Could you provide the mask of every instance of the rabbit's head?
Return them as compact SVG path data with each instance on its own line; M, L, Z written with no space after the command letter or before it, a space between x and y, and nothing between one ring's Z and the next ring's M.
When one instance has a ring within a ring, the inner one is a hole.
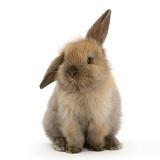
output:
M56 79L60 86L61 85L64 90L77 91L83 91L87 89L93 89L98 86L99 83L101 83L106 80L107 76L107 74L109 74L110 69L107 61L105 57L104 49L103 49L102 45L104 42L107 35L110 21L111 10L108 10L102 14L99 18L92 26L87 33L86 37L84 39L80 39L78 40L67 44L64 48L60 55L52 61L40 85L41 89L45 87L49 84L53 82Z

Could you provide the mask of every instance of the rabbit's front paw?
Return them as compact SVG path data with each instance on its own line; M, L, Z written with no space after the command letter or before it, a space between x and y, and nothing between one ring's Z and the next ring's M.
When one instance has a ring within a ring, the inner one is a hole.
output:
M91 151L104 151L105 149L105 147L101 145L93 145L95 146L90 146L87 148Z
M66 139L62 137L58 137L54 138L54 146L53 144L54 150L59 151L65 151L66 149Z
M122 149L122 145L118 140L116 137L112 136L107 136L105 140L105 146L106 150L117 150Z
M72 153L72 154L81 152L81 148L74 147L68 146L67 145L66 152L68 153Z

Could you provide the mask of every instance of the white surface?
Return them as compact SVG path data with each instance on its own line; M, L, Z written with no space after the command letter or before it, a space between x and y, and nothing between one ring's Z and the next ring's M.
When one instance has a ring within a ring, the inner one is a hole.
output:
M159 160L160 158L160 97L160 26L160 18L159 1L153 0L123 0L119 1L113 0L83 1L53 1L29 0L25 1L17 0L2 0L0 3L0 97L0 159L5 160L10 159L23 160L27 159L48 160L96 159L119 160ZM39 89L39 84L51 60L58 55L58 50L67 42L79 36L85 36L86 31L99 16L108 8L112 9L111 23L108 37L104 45L107 50L108 56L111 62L116 81L121 93L123 110L123 124L118 136L124 147L122 150L118 151L93 152L85 150L79 154L73 155L54 151L44 133L41 122L49 98L53 89L54 83L42 90Z

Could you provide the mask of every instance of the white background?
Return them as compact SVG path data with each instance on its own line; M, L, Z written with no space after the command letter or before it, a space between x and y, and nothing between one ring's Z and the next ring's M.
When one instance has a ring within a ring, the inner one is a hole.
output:
M10 159L23 160L27 159L48 160L96 159L119 160L160 160L160 155L160 79L160 13L159 0L102 0L75 1L71 0L64 1L44 0L1 0L0 3L0 159L5 160ZM122 128L117 136L123 144L123 149L118 151L114 151L92 152L87 150L75 155L54 151L51 146L50 142L45 135L41 124L41 120L46 109L47 103L55 84L55 82L42 90L39 89L39 85L48 66L51 60L58 55L58 51L67 42L80 36L84 37L87 30L93 23L107 8L112 10L111 22L108 36L105 45L108 57L112 65L114 75L122 97L123 121Z

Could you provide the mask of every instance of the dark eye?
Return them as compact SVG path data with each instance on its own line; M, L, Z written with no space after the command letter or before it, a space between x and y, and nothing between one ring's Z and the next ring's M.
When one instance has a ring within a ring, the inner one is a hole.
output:
M92 57L88 57L87 62L88 64L92 64L93 62L93 58Z

